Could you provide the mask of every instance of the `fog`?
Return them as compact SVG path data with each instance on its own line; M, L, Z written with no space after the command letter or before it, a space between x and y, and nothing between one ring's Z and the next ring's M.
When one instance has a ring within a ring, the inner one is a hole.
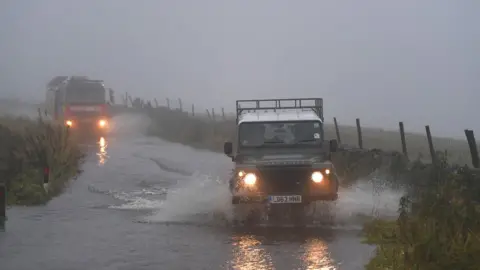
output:
M11 96L42 100L46 82L56 75L85 75L105 80L107 84L119 93L129 92L133 95L161 100L180 97L187 103L195 102L197 108L214 107L233 111L234 100L240 98L295 97L323 97L325 101L325 115L328 120L335 116L344 124L354 124L357 116L364 125L396 129L398 121L404 121L408 130L422 131L424 124L430 124L434 135L461 137L465 127L480 131L479 113L480 57L480 3L474 0L454 1L443 0L417 1L298 1L282 0L258 1L192 0L188 1L132 0L41 0L2 0L0 4L0 96Z

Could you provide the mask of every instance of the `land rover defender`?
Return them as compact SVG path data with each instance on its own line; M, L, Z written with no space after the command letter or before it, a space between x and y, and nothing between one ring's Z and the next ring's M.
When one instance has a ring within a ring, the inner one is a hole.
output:
M324 137L323 98L297 98L290 99L236 100L237 127L235 151L233 142L225 142L224 147L224 153L231 158L235 165L229 184L230 191L232 195L232 204L240 204L257 203L270 205L275 204L287 204L306 205L316 201L337 201L339 184L335 168L331 161L331 153L336 151L338 146L336 140L326 141Z

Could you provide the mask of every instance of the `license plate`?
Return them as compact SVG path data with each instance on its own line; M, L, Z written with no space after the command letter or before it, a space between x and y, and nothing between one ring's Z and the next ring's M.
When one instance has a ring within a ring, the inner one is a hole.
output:
M100 111L101 108L97 106L70 106L70 110L72 111L79 112L93 112Z
M269 196L269 202L273 204L288 203L301 203L302 201L302 196L300 195L287 195L283 196L279 195L281 196Z

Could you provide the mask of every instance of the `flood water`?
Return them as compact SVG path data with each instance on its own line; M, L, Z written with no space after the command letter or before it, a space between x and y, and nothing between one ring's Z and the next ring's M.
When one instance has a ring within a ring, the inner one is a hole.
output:
M103 269L249 269L362 269L371 256L373 248L360 243L361 220L358 215L370 215L374 212L386 215L395 214L399 195L388 191L375 195L368 183L340 192L340 199L334 207L337 214L335 226L313 225L306 228L272 227L232 227L228 222L231 211L228 189L224 183L232 167L231 161L223 155L143 136L139 130L137 116L123 116L117 119L116 133L106 137L93 144L85 146L89 153L81 175L70 186L65 193L51 201L48 205L37 207L14 207L9 209L5 231L0 232L0 270L44 269L48 270Z

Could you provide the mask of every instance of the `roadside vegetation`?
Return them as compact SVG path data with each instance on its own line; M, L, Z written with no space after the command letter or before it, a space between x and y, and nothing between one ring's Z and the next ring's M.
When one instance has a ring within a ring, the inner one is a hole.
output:
M0 174L1 180L6 182L7 190L7 205L33 205L44 204L62 192L72 177L79 173L79 166L82 159L82 155L75 141L65 127L55 126L44 121L41 117L36 120L11 116L0 116ZM49 170L48 185L44 187L45 168Z
M399 217L395 220L384 220L378 219L365 224L364 229L366 237L366 243L376 245L376 251L374 256L368 264L365 269L423 269L427 270L442 269L478 269L480 262L480 211L479 203L480 197L480 182L479 171L471 169L465 166L451 166L443 156L435 166L417 162L402 175L411 182L411 186L406 195L402 197L399 203Z

